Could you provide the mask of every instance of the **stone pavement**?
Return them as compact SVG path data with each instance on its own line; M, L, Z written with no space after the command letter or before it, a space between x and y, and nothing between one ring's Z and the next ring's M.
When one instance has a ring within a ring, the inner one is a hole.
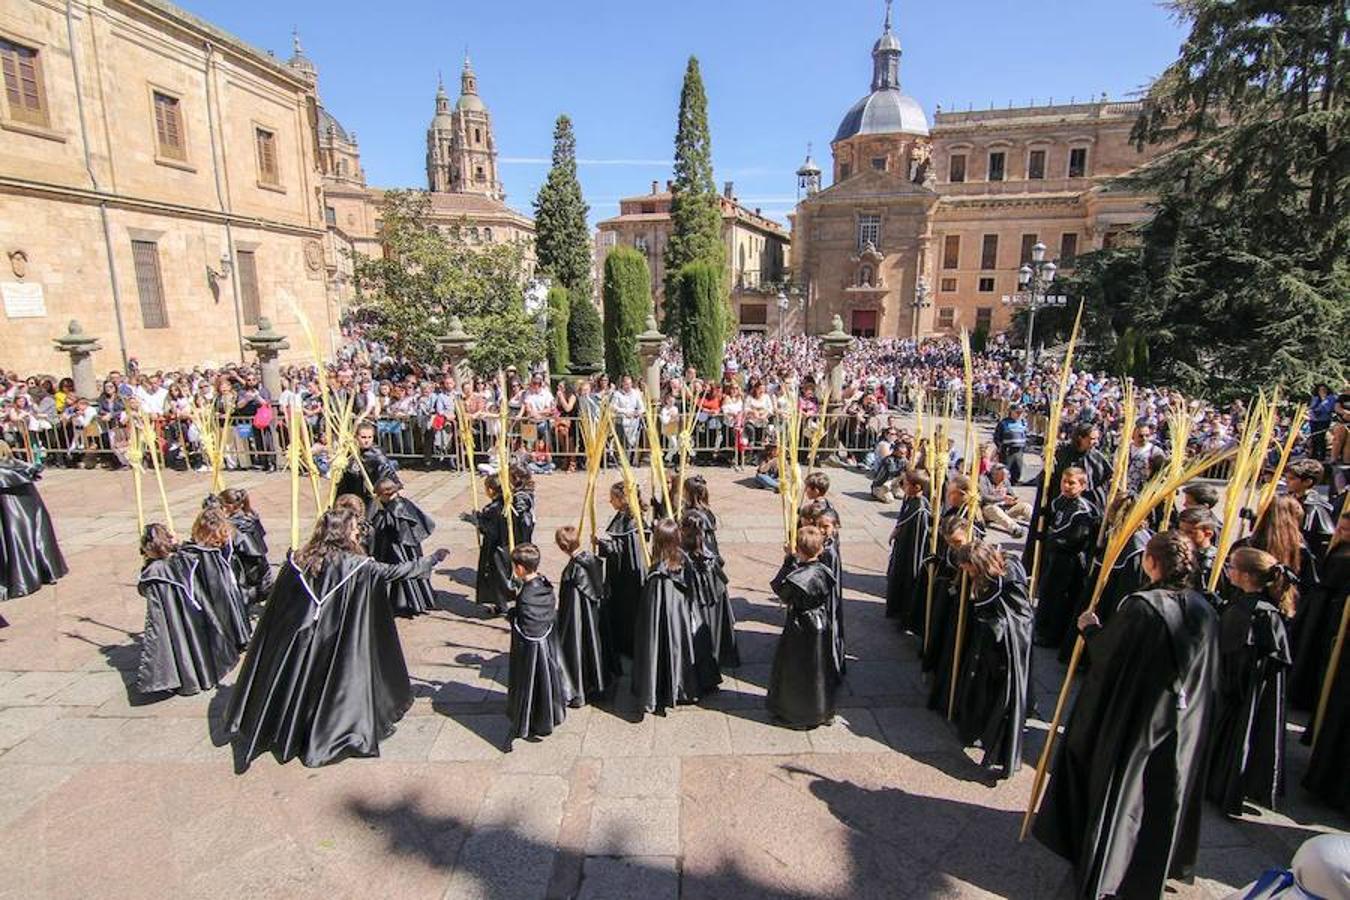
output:
M805 734L769 725L762 702L781 613L766 591L782 546L778 497L750 487L747 474L712 468L708 472L735 604L743 663L703 705L640 719L631 702L574 711L557 735L503 752L507 629L471 605L474 535L457 516L469 506L467 481L460 475L408 473L409 492L441 525L429 545L453 550L437 579L442 609L400 627L418 700L376 760L351 760L316 771L263 758L239 776L218 731L230 687L205 696L151 700L131 690L145 606L136 592L135 516L129 474L51 471L41 484L73 572L56 586L3 606L11 625L0 636L0 897L181 898L185 897L628 898L1058 897L1068 895L1068 866L1033 842L1017 843L1018 824L1031 784L1029 765L1007 782L989 783L940 717L926 710L914 643L882 618L889 512L869 499L862 476L832 468L835 500L843 519L850 666L837 724ZM1293 786L1283 814L1261 812L1232 823L1206 812L1199 880L1174 896L1217 897L1287 859L1306 836L1347 823ZM563 561L550 539L555 527L578 517L581 475L541 477L539 535L547 573L555 579ZM285 475L241 474L229 483L249 488L270 530L275 559L288 541L289 485ZM184 530L205 491L205 476L171 473L165 480L176 525ZM1038 661L1035 677L1041 711L1051 711L1062 669L1049 659ZM1306 750L1291 740L1291 781L1306 767ZM1026 753L1033 764L1046 726L1034 721ZM147 481L146 507L159 517L153 481Z

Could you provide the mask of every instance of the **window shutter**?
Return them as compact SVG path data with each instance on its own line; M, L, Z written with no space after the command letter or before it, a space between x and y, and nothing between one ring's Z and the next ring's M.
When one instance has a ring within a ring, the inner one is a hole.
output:
M132 241L133 259L142 318L143 328L168 328L167 313L165 307L161 274L159 265L157 244L151 241Z
M255 251L240 251L236 253L241 293L242 314L245 324L256 325L260 317L260 296Z

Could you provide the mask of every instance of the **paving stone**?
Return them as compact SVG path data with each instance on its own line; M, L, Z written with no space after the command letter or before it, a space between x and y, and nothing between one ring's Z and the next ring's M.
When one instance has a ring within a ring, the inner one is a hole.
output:
M68 765L74 763L104 762L114 737L127 720L90 718L62 718L48 724L8 751L3 759L8 763L24 763L48 765Z
M886 752L889 748L881 729L871 710L860 708L839 710L834 723L813 729L807 733L812 751L819 753L867 753Z
M505 715L475 714L447 717L428 753L427 758L432 761L478 760L500 758L511 726Z
M812 749L806 732L786 728L773 724L771 714L766 710L747 710L736 712L728 716L733 752L737 755L771 755L807 753Z
M584 735L577 733L561 733L556 731L551 735L535 741L517 739L512 742L512 750L501 760L501 771L505 773L549 775L566 775L579 757Z
M27 671L0 686L0 706L33 705L44 703L60 691L83 677L80 671Z
M678 795L680 778L680 762L679 758L658 756L650 758L610 758L603 761L599 781L596 787L596 795L605 798L674 798Z
M556 850L554 846L567 792L567 785L560 777L513 775L498 778L484 797L470 835L458 856L444 896L450 899L517 897L527 900L545 897Z
M0 709L0 752L9 749L43 728L48 724L67 715L71 711L59 706L23 706Z
M420 717L414 718L406 717L398 723L394 734L380 742L380 759L404 761L419 761L426 760L444 725L444 720L439 717Z
M590 834L587 844L587 855L640 856L674 856L680 852L679 826L680 818L680 803L675 800L662 800L648 797L634 798L598 797L592 809Z
M726 714L718 711L680 708L663 717L654 717L653 728L653 754L667 756L721 755L732 752L731 736Z
M631 900L636 897L645 900L676 900L679 896L679 878L676 858L672 856L660 857L588 857L584 863L584 878L577 900Z
M5 828L39 803L47 794L56 789L79 770L73 766L15 764L5 759L0 766L0 828Z
M631 756L649 756L653 753L654 716L646 716L639 722L631 722L604 711L598 711L592 715L586 731L581 755L602 757Z
M87 672L80 674L77 679L48 698L48 702L69 706L99 706L120 693L125 696L126 688L121 675L116 672Z
M121 762L138 762L183 760L201 743L203 736L210 737L207 722L199 719L123 719L120 728L112 732L100 761Z

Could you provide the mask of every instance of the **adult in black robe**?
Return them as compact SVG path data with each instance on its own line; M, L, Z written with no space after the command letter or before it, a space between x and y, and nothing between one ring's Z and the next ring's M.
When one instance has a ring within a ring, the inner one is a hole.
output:
M136 678L137 692L148 694L171 691L186 697L215 687L237 662L239 650L222 625L208 599L198 594L195 568L199 561L193 556L174 554L165 558L147 560L140 574L137 590L147 603L145 626L141 638L141 653Z
M616 512L608 524L605 533L597 538L597 554L604 561L610 633L615 651L622 656L633 658L638 608L647 572L637 533L638 524L625 509Z
M358 457L350 459L339 477L338 494L350 493L361 497L368 506L373 500L372 487L387 478L400 483L397 463L392 460L376 445L361 450Z
M1090 551L1096 536L1098 520L1090 503L1083 497L1060 495L1051 504L1042 553L1042 566L1036 592L1035 640L1038 645L1058 647L1074 628L1074 610L1086 579Z
M36 486L42 472L39 465L23 463L11 457L0 460L0 600L14 599L37 592L43 585L52 584L69 572L58 544L53 524Z
M195 596L209 604L222 629L238 651L243 651L248 645L254 631L248 614L246 598L228 558L229 546L222 548L189 542L181 545L178 552L192 570Z
M959 735L964 744L983 747L982 766L999 771L1004 779L1016 774L1021 764L1023 734L1026 717L1031 654L1032 610L1030 604L1027 574L1019 561L1008 558L1005 573L981 586L972 598L970 627L959 673L953 717Z
M929 530L931 526L931 511L928 498L921 496L906 496L900 506L897 521L890 537L890 552L887 571L886 618L897 619L902 628L916 632L915 623L921 628L924 598L919 594L922 566L929 548Z
M1125 598L1108 624L1085 634L1094 660L1071 712L1033 832L1043 844L1075 864L1075 897L1155 900L1162 895L1167 877L1190 879L1196 859L1210 725L1218 664L1217 617L1210 603L1196 590L1156 585Z
M265 607L233 692L226 719L228 733L233 736L241 769L269 749L282 764L297 757L307 768L325 765L350 756L379 756L379 742L389 736L414 699L394 618L388 604L377 600L379 585L427 576L443 555L439 553L391 566L350 551L334 555L315 572L304 573L291 558L281 567L270 602Z
M657 562L648 574L637 606L633 650L632 688L643 711L663 713L668 707L697 702L704 693L716 687L722 680L710 653L695 649L699 631L705 626L698 608L688 595L685 567L673 568L665 562Z
M622 670L608 633L608 622L605 616L605 587L602 562L590 552L578 550L569 560L563 571L559 587L559 601L557 627L562 663L572 689L571 705L577 707L609 697Z
M1332 546L1321 559L1320 576L1315 584L1310 586L1301 583L1296 615L1297 627L1290 630L1294 639L1293 666L1289 676L1288 699L1291 706L1298 709L1315 710L1321 691L1345 604L1350 593L1350 541Z
M1220 615L1219 636L1219 673L1212 755L1207 794L1229 816L1242 815L1244 800L1272 810L1285 788L1285 731L1287 723L1284 682L1292 660L1283 616L1266 594L1241 593L1227 603Z
M543 575L536 575L523 581L510 615L511 641L508 672L507 713L511 721L511 739L547 736L565 720L572 690L562 664L556 625L555 599L552 586Z
M256 514L239 511L229 517L233 530L229 552L230 562L246 602L252 604L265 602L271 589L273 577L268 557L265 528Z
M812 728L831 722L835 713L835 698L840 679L835 656L835 644L829 608L830 596L836 588L834 574L819 558L803 562L789 556L771 583L772 589L786 608L786 619L775 650L766 700L767 707L775 718L794 728Z
M1331 687L1329 699L1320 730L1314 742L1308 768L1303 780L1304 787L1324 803L1350 816L1350 779L1347 775L1347 762L1350 758L1350 645L1342 652Z
M395 495L387 501L376 501L370 518L372 557L379 562L394 564L420 559L422 555L422 544L435 530L435 522L411 500ZM395 615L410 618L427 612L435 608L435 596L429 577L418 577L390 583L388 587L388 599Z

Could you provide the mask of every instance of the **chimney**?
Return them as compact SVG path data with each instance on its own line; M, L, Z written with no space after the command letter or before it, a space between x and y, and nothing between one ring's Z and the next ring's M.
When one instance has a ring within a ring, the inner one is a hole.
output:
M734 200L734 181L724 181L723 196L729 200Z
M673 180L667 179L665 183L665 188L667 192L673 191Z
M654 195L658 193L659 184L659 180L652 180L651 185L651 193Z

